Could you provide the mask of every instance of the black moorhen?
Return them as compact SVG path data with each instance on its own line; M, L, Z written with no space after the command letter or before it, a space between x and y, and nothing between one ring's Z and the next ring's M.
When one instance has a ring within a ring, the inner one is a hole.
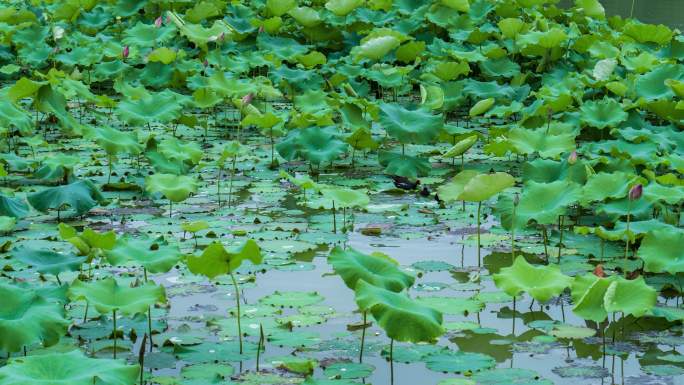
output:
M395 187L396 187L403 190L411 191L416 189L420 184L420 180L417 180L414 182L405 177L401 176L392 175L391 178L393 179Z
M427 186L423 186L422 190L420 191L420 195L423 197L429 197L431 195L430 191Z

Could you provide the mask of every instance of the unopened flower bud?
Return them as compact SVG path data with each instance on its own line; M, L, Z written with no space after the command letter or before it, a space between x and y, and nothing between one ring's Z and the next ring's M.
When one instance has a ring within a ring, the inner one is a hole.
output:
M570 165L574 165L577 162L578 158L577 152L574 149L568 157L568 162Z
M643 192L643 188L642 184L637 184L630 189L629 194L629 199L632 200L637 200L641 197Z

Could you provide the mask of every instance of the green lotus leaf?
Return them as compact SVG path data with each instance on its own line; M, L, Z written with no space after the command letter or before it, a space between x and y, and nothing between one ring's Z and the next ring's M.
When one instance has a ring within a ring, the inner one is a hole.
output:
M171 26L162 26L158 28L151 24L146 24L139 22L131 27L125 28L124 36L121 43L131 46L146 47L152 47L156 45L167 43L173 39L176 34L176 30Z
M21 108L10 101L3 98L0 102L0 123L4 128L15 127L23 134L28 134L32 132L35 126L29 114Z
M148 271L152 273L163 273L167 272L180 260L183 255L177 246L172 246L158 240L138 239L130 237L124 237L117 240L113 248L104 252L104 255L110 264L115 265L121 265L130 262L135 262L141 264Z
M496 368L494 369L488 370L475 373L472 377L475 381L472 385L528 385L554 385L551 381L540 377L539 373L533 370L516 368ZM438 385L468 385L465 383L461 384L457 383L452 384L450 383L440 384Z
M434 115L425 110L420 109L416 110L408 110L398 104L390 104L384 103L380 105L381 112L380 119L380 123L389 135L397 139L402 143L413 143L422 144L430 142L437 134L444 124L444 120L442 115Z
M673 79L669 79L665 81L666 85L671 88L674 94L681 99L684 99L684 81L677 80Z
M157 147L157 151L164 155L168 159L189 163L195 165L199 163L204 153L199 144L195 142L183 142L177 139L178 138L169 137L160 142Z
M124 153L136 155L142 152L143 146L138 141L137 135L133 132L124 132L117 129L105 126L100 126L93 129L90 135L107 154L114 155Z
M480 174L472 170L464 170L458 174L450 181L446 184L439 187L438 192L441 199L447 202L451 202L461 200L473 202L481 202L489 199L495 195L515 184L514 178L509 174L500 172L489 174Z
M625 315L631 315L638 318L650 312L655 305L657 300L657 291L645 283L643 276L633 280L627 280L620 277L613 281L608 288L604 297L604 306L607 312L613 313L617 312L621 312Z
M534 299L541 302L545 302L561 293L572 284L573 279L561 273L560 268L556 265L538 266L534 266L528 263L523 256L518 256L510 267L501 269L499 273L492 276L496 286L510 296L515 297L521 293L526 292Z
M626 120L628 115L623 109L619 102L613 99L605 98L603 100L597 101L588 101L584 103L580 109L583 121L590 126L602 129L609 127L614 127Z
M317 127L310 127L303 129L291 131L285 139L276 146L277 151L286 159L293 159L299 156L315 165L319 165L324 162L331 162L336 159L339 155L346 151L348 144L338 139L330 129L324 129Z
M445 373L458 373L475 372L492 368L496 365L496 361L494 357L486 354L457 351L447 351L429 355L425 358L426 366L429 370Z
M441 156L444 158L452 158L463 155L466 152L476 143L479 138L477 135L472 135L463 139L458 142L446 152Z
M195 179L189 176L168 174L155 174L147 177L145 181L146 191L150 193L161 193L168 199L173 202L182 202L191 194L197 191L198 185Z
M419 304L432 308L444 314L455 315L461 315L478 313L485 308L485 303L484 303L477 299L472 298L454 297L444 297L431 296L427 297L417 297L416 300Z
M132 100L128 99L119 103L117 110L120 117L125 121L134 125L144 125L153 122L165 123L171 121L180 117L182 106L172 94L163 92Z
M0 215L5 216L17 218L21 218L25 217L28 213L29 207L25 201L16 197L8 197L0 193Z
M215 41L222 33L227 40L234 34L234 28L224 20L215 20L211 27L206 27L201 24L186 23L179 15L170 11L166 13L169 18L177 27L181 35L185 36L190 41L196 45L202 47L206 47L207 43L211 41Z
M300 24L305 27L311 28L316 26L323 22L322 21L321 17L317 10L309 7L302 6L291 9L288 14L293 18Z
M643 239L638 252L639 257L644 261L644 267L646 272L661 273L666 272L674 275L684 271L684 248L681 247L684 241L684 230L674 229L661 229L649 231Z
M493 98L489 98L478 101L469 111L469 116L472 117L478 116L483 114L489 110L495 103L495 99Z
M575 0L575 4L577 8L581 9L583 13L587 16L591 18L600 19L605 19L605 10L600 1L598 0Z
M66 185L48 188L36 193L27 196L28 201L37 211L46 212L51 209L56 210L61 210L68 207L75 211L77 215L82 215L98 204L104 202L104 198L92 182L84 180L79 180L70 184Z
M357 8L364 4L365 0L330 0L325 3L325 8L329 10L337 16L343 17L347 15L353 11Z
M502 33L503 36L509 39L515 39L518 33L522 30L525 25L524 21L517 18L505 18L496 23Z
M397 37L390 35L386 35L384 36L378 36L367 40L359 46L354 48L352 52L357 59L365 58L373 60L380 60L396 48L400 46L401 42Z
M441 86L433 85L427 85L420 84L421 101L421 105L431 110L436 110L442 108L444 103L444 92Z
M541 158L553 158L558 159L561 154L572 151L576 147L575 140L576 134L571 132L566 133L554 134L547 132L546 128L542 128L534 130L527 129L520 127L516 127L508 133L508 138L519 154L531 154L538 153Z
M21 247L12 250L11 254L12 258L32 267L42 274L50 274L57 275L62 272L79 270L81 266L86 260L86 258L68 254L62 254L48 250L38 250L25 247Z
M470 5L469 0L441 0L441 3L446 6L455 10L466 13L470 11Z
M332 265L334 270L343 280L350 289L355 290L358 282L362 280L375 286L380 287L395 292L400 292L413 285L415 278L400 269L397 262L382 254L364 254L351 248L343 249L339 247L335 247L330 253L328 257L328 262Z
M633 38L637 41L642 43L651 42L661 45L664 45L671 41L674 32L666 26L661 24L657 25L651 24L645 24L634 20L632 20L623 27L623 33Z
M85 300L100 313L110 313L114 311L120 312L125 315L131 316L148 311L148 308L158 302L162 303L166 302L165 288L152 282L148 282L136 287L121 286L114 277L110 277L101 280L89 282L84 282L77 279L71 285L68 291L68 296L72 301Z
M642 97L649 101L660 99L671 99L674 95L674 91L665 82L669 80L684 80L684 65L680 64L663 64L638 77L635 83L635 88L637 96Z
M325 188L321 188L321 193L323 197L335 203L335 206L339 208L352 208L357 207L362 208L370 203L370 199L367 194L361 191L347 188L336 187L332 188L323 187Z
M420 176L428 175L428 174L431 169L429 159L410 156L387 151L379 151L378 160L381 165L385 167L384 173L390 175L396 175L405 177L411 180L415 180Z
M90 253L91 249L109 250L113 248L116 242L116 233L111 230L107 232L97 232L87 227L79 234L75 228L64 223L60 223L58 226L59 233L61 238L69 242L77 248L81 253L81 255L86 255Z
M587 203L598 201L603 201L608 198L615 199L622 198L626 196L636 177L635 175L618 171L613 173L600 172L589 176L585 185L582 189L582 202Z
M17 352L25 347L39 342L46 347L56 344L65 333L70 322L64 318L64 306L53 298L43 295L38 291L30 288L17 286L7 283L0 283L0 294L3 300L0 306L0 349L6 352ZM2 383L3 370L6 370L6 366L0 369L0 383Z
M665 186L653 181L643 189L644 198L650 202L664 202L671 205L677 205L684 200L684 186Z
M297 0L267 0L266 7L272 15L277 16L281 16L287 13L293 8L297 6Z
M446 331L442 328L442 314L435 310L418 304L407 296L375 286L360 279L355 286L356 301L359 308L370 312L378 323L391 339L403 342L432 342Z
M576 277L572 285L571 293L574 304L573 312L586 320L592 320L596 322L602 322L607 316L607 312L604 305L604 299L607 289L616 278L616 276L612 276L608 278L600 278L591 273L585 275Z
M105 359L96 359L84 355L80 350L76 349L66 353L52 353L16 358L0 369L0 385L48 384L53 385L91 385L95 383L110 385L131 385L136 384L140 370L139 365L127 365L123 360Z
M532 181L527 182L524 186L519 205L515 214L527 222L534 219L537 223L544 224L556 223L559 215L565 215L567 208L578 201L581 196L581 189L576 183L562 180L549 183L539 183Z
M186 261L190 271L195 274L200 274L212 279L220 275L232 274L246 259L256 265L261 263L263 257L260 249L257 243L253 240L249 239L241 245L228 249L218 242L214 242L205 248L203 252L200 256L189 255Z

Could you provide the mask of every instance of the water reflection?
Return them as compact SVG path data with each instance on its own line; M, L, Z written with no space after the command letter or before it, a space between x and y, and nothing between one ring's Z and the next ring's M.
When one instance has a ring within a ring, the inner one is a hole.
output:
M632 11L632 3L633 5L633 16L638 19L647 23L664 24L675 28L684 29L684 1L680 0L634 0L634 2L627 0L600 0L604 7L608 15L619 15L624 17L628 17ZM572 5L575 1L567 0L561 0L560 5L567 7Z

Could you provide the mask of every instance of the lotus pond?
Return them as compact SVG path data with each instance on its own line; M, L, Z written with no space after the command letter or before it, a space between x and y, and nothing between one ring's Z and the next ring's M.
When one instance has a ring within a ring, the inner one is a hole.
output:
M265 384L343 385L364 384L423 385L684 384L684 275L684 177L684 37L678 29L608 14L599 0L578 0L561 5L557 0L304 0L200 1L119 0L4 1L0 5L0 226L0 385Z

